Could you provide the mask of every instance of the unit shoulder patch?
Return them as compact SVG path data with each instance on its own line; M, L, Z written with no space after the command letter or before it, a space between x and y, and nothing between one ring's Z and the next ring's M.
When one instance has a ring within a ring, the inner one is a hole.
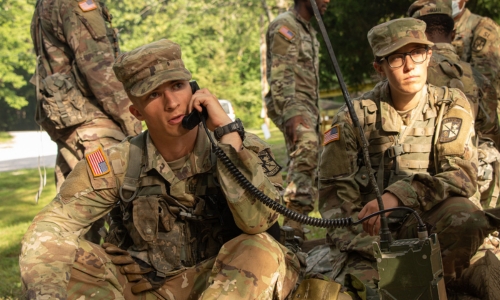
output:
M294 38L295 35L293 31L292 31L287 27L284 25L282 25L279 30L278 32L285 38L290 41Z
M484 47L486 44L487 40L485 38L481 37L477 37L474 41L472 46L472 50L476 52L480 52Z
M91 152L85 156L90 169L91 169L93 175L96 177L102 176L110 172L110 166L107 158L102 148L100 146L99 148L92 152Z
M95 0L82 0L84 1L79 1L79 7L83 10L81 11L85 12L91 11L97 9L97 4L93 1Z
M261 165L265 174L269 177L270 177L274 176L280 172L282 168L271 155L267 150L263 150L258 153L258 156L261 161Z
M450 142L456 140L459 134L462 124L462 119L451 117L453 118L447 118L442 121L442 126L439 138L440 143L445 143Z
M338 124L330 128L324 132L323 146L324 145L326 145L334 141L336 141L340 139L340 124Z

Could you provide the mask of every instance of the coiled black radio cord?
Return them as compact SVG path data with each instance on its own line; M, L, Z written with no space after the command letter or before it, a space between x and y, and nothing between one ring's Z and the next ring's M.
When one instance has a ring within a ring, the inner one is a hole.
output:
M212 150L220 161L222 162L229 172L241 187L252 195L253 195L261 202L268 207L282 215L290 219L300 223L316 227L329 228L337 228L360 224L361 223L370 218L386 212L397 210L406 210L413 213L419 224L419 228L426 228L418 213L412 209L407 207L398 207L379 211L357 221L353 222L352 218L327 219L310 217L299 213L289 209L285 206L273 200L256 188L237 168L231 161L220 147L218 147L208 129L206 125L205 117L200 114L203 126L209 138L212 145Z

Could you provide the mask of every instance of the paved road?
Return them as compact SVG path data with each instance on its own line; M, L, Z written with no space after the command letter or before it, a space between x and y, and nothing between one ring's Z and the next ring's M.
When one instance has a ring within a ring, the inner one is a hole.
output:
M30 131L16 131L12 132L8 132L14 137L11 141L4 143L0 143L0 172L16 170L20 169L37 168L39 159L40 159L40 166L54 167L57 151L57 147L55 143L51 141L46 132Z

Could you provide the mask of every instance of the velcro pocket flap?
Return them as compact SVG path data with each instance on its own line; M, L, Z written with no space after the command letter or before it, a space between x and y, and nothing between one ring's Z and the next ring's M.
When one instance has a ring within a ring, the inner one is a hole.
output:
M137 197L133 202L133 221L136 229L144 241L151 242L156 239L158 230L159 212L159 198L155 196L153 197Z

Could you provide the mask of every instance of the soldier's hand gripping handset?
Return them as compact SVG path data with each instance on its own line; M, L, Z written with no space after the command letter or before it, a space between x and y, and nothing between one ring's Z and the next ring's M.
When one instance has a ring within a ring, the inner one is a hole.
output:
M241 148L244 137L244 129L241 121L237 118L233 123L218 101L218 99L205 88L204 89L200 89L196 81L191 81L190 84L193 95L188 108L190 112L182 121L182 126L187 129L190 130L197 126L201 121L207 130L208 129L214 132L215 137L219 142L223 141L232 145L237 151ZM240 140L236 137L240 135Z

